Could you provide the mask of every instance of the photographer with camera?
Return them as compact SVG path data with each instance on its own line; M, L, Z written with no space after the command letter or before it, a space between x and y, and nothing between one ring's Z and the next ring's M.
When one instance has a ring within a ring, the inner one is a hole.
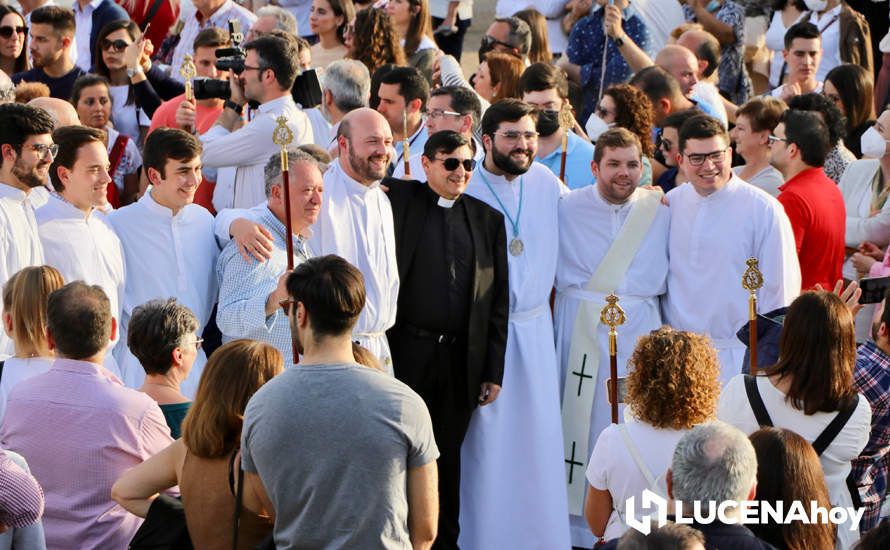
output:
M196 77L193 81L196 100L186 100L184 93L161 104L156 110L151 122L149 133L158 128L176 128L199 135L207 132L223 111L224 97L207 96L208 88L225 86L225 96L228 97L228 71L221 71L216 68L216 50L220 48L228 48L232 45L227 30L214 27L208 27L199 33L193 42ZM212 203L215 175L206 172L196 193L194 202L214 213Z
M201 138L204 144L203 163L205 167L219 169L212 204L218 210L232 207L249 208L265 201L263 167L267 159L280 149L272 140L278 117L285 116L293 135L292 147L313 142L312 130L308 118L296 104L291 96L291 89L299 71L297 46L294 40L268 34L247 43L243 49L233 48L233 55L218 59L216 65L217 69L230 69L229 81L230 93L223 110L213 126ZM245 124L242 118L243 106L249 102L258 105Z

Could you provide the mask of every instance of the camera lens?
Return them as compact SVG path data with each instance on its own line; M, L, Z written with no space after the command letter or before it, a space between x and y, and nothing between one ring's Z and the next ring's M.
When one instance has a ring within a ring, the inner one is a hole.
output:
M202 79L194 79L193 84L193 92L196 100L215 98L222 99L228 99L231 94L231 90L229 82L225 80L209 79L206 78Z

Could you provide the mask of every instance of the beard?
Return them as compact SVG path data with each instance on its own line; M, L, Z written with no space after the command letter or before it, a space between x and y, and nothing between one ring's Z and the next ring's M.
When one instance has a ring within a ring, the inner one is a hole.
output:
M353 171L362 177L371 180L382 180L386 175L388 163L386 163L387 155L373 155L367 158L361 158L355 153L354 149L350 146L348 156L348 161ZM371 164L371 160L377 160L380 159L384 161L382 168L378 169Z
M515 176L525 174L529 169L534 158L534 152L529 149L525 149L517 148L512 150L507 154L502 154L496 149L492 147L491 152L492 160L496 167L508 174ZM527 161L524 165L518 163L512 159L511 155L515 153L525 153L527 156Z
M28 167L22 160L20 156L16 160L12 168L12 173L17 179L30 188L36 188L44 185L46 181L46 176L41 176L38 171L38 167L48 166L50 163L44 160L38 161L35 165Z

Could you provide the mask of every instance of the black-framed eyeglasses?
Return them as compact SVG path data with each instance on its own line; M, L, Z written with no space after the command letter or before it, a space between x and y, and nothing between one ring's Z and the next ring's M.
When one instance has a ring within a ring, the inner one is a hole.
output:
M691 165L696 166L702 165L706 159L711 161L714 165L725 163L725 154L728 149L728 147L722 150L699 154L695 153L689 154L684 153Z
M249 70L253 70L262 71L266 69L266 67L256 66L257 67L244 65L242 71L243 72Z
M25 35L28 31L28 26L0 26L0 37L7 39L11 38L15 34Z
M59 144L41 144L32 144L31 146L32 150L36 152L40 157L45 157L49 153L54 159L58 152L59 148Z
M449 171L455 171L461 164L466 172L474 171L477 163L475 159L459 159L455 157L451 157L447 158L437 158L432 160L442 162L444 168Z
M481 43L483 48L487 49L492 47L495 45L500 45L506 48L514 50L515 46L505 42L499 40L489 35L483 35Z
M287 299L279 302L279 305L282 309L285 316L289 317L292 308L295 308L298 301L293 299Z
M112 41L105 39L103 39L100 44L101 51L105 51L112 50L118 52L124 50L131 44L122 39L119 39Z
M768 140L770 144L771 144L775 142L781 142L788 143L788 140L785 138L781 138L777 136L773 135L768 135Z

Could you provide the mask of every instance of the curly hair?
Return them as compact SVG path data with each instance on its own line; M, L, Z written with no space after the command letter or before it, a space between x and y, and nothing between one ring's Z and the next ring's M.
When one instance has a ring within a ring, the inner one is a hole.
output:
M407 65L404 50L400 45L398 36L394 28L390 17L381 9L365 8L357 12L354 24L354 29L352 45L348 57L360 61L365 64L371 74L379 67L389 63L402 66Z
M652 140L652 108L651 103L647 96L637 88L628 84L619 84L608 87L603 93L611 97L615 104L615 126L626 128L638 136L642 146L644 156L652 157L654 153L654 146Z
M632 367L627 378L627 396L625 401L637 418L657 428L688 429L715 417L720 389L719 374L720 370L716 352L707 336L681 331L665 326L640 338L629 362Z

